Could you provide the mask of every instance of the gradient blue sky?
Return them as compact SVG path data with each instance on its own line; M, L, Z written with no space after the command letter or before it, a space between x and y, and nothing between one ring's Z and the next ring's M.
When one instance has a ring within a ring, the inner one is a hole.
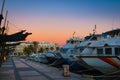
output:
M120 0L6 0L4 14L5 16L5 11L7 10L9 11L8 18L10 22L9 27L10 25L10 32L17 30L24 29L28 30L28 31L33 33L29 38L28 36L28 41L45 41L56 42L61 44L65 43L65 40L70 37L71 37L73 32L75 31L76 32L76 36L82 37L89 34L92 30L93 29L95 24L97 25L97 33L100 33L113 28L120 28ZM2 1L3 0L0 0L0 8L1 10ZM15 29L14 25L15 26L16 24L17 28Z

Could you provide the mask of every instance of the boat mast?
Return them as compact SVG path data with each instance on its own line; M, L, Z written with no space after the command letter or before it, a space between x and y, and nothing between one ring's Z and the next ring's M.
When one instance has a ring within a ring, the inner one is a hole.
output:
M7 9L5 19L3 27L5 27L7 19L8 14L8 10Z
M93 30L93 35L95 35L96 31L96 24Z
M8 24L9 26L9 21L7 21L6 26L6 30L5 34L7 34L9 30Z
M1 25L3 17L3 12L4 8L5 0L3 0L2 9L1 8L0 19L0 27L1 29Z
M8 12L9 11L6 11L6 14L3 27L2 28L2 34L4 34L6 28L5 25L6 27L6 23Z

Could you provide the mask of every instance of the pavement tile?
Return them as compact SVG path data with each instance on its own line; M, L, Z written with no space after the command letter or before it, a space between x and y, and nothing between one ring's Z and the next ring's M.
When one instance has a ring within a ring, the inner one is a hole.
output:
M31 76L40 75L38 72L34 71L19 71L19 73L21 77L24 76Z
M22 80L48 80L48 79L42 76L33 76L29 77L22 77Z
M29 67L25 68L27 67L23 68L25 67L20 67L22 68L17 68L18 71L33 71L34 69Z
M18 68L25 67L29 67L23 63L19 62L20 63L15 63L15 66Z
M5 64L6 65L2 65L2 67L7 67L8 68L13 67L13 65L9 65Z

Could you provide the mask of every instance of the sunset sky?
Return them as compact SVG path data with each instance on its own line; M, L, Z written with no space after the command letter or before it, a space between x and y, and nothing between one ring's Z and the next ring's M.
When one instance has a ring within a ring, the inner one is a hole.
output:
M72 37L73 32L76 32L75 36L77 36L81 38L87 35L92 32L93 29L95 24L97 25L96 33L100 33L116 28L120 28L120 0L6 0L4 12L4 17L5 15L6 10L8 10L8 20L10 21L9 28L9 33L13 33L19 31L23 29L25 29L29 32L32 32L32 35L28 37L26 41L42 41L55 42L61 44L65 44L65 43L68 38ZM2 1L4 0L0 0L0 9L1 11Z

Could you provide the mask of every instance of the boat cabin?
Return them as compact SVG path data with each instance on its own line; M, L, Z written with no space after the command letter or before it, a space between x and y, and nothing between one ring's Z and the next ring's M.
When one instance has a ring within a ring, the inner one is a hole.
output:
M99 47L96 47L96 51L97 55L107 55L116 56L120 55L120 29L116 29L114 30L108 31L104 33L102 33L106 36L106 40L104 40L103 46Z

